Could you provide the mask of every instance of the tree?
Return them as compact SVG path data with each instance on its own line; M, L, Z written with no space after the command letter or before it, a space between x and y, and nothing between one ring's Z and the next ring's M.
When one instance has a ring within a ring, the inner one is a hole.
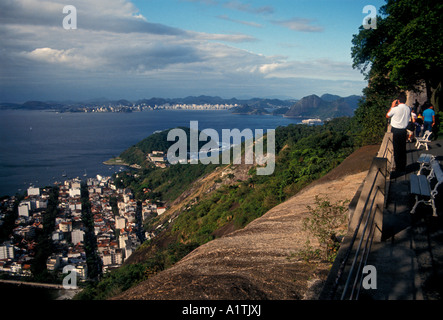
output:
M395 86L404 90L414 90L422 80L427 84L428 101L432 94L431 89L436 88L441 81L441 76L443 69L443 31L441 27L443 20L443 3L437 0L424 0L420 1L406 0L387 0L386 5L379 9L383 16L377 17L377 29L365 29L361 27L358 34L354 35L352 42L354 46L351 51L353 59L353 67L361 70L372 83L377 84L381 79L386 78Z
M391 70L390 79L395 82L403 89L412 91L423 79L426 84L427 96L429 101L431 100L432 92L438 85L441 81L441 77L443 69L443 31L441 27L443 20L443 2L436 0L424 0L420 1L404 0L399 1L389 1L385 7L385 12L389 15L387 19L392 20L389 25L394 26L391 30L393 41L388 48L388 52L389 60L386 66ZM406 20L407 24L403 25Z
M377 16L377 29L366 29L360 27L359 32L353 36L351 52L353 60L353 67L359 69L365 76L368 81L368 86L364 91L365 99L360 104L356 112L356 119L361 128L360 141L363 144L380 142L386 125L385 114L392 101L400 90L410 90L417 91L418 85L425 82L428 100L434 103L435 108L438 112L441 90L434 90L440 88L443 71L443 31L441 27L443 18L443 3L437 0L425 0L421 1L405 0L387 0L385 5L379 9L381 16Z

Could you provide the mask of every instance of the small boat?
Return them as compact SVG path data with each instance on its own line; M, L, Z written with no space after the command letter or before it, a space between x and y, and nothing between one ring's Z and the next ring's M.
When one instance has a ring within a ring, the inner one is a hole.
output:
M65 170L62 175L64 177L68 176L67 175Z
M86 169L85 168L85 173L82 175L86 177L87 175Z

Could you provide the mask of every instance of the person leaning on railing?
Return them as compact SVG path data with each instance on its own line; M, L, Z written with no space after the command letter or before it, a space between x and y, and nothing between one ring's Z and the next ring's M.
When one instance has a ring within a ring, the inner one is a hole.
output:
M405 172L406 166L406 153L407 127L410 119L411 113L410 107L406 105L406 94L402 92L399 96L397 100L392 103L391 107L385 117L391 120L391 131L393 134L393 146L394 150L395 172Z

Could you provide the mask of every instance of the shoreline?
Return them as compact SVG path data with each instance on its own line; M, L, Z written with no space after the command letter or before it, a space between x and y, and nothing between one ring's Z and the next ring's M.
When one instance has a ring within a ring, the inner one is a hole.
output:
M40 293L45 292L43 295L47 297L42 300L72 300L77 294L83 290L83 288L78 287L75 289L65 289L62 285L56 284L51 284L13 280L0 279L0 286L7 286L4 288L15 288L14 293L17 290L28 292L30 290L39 290ZM2 298L7 300L8 299L4 292L2 292ZM30 289L27 291L25 290Z
M119 157L114 157L116 158L111 158L107 160L102 162L102 164L109 166L119 166L130 167L132 166L126 163Z
M0 283L7 284L11 284L19 286L25 285L23 286L29 286L42 288L55 289L64 289L62 285L58 284L41 283L35 282L30 282L18 280L12 280L0 279Z

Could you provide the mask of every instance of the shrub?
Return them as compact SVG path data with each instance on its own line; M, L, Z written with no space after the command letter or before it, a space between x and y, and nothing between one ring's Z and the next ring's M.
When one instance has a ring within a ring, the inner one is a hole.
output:
M306 260L321 258L329 262L333 262L336 256L340 243L340 239L343 235L340 231L340 227L342 227L346 221L346 214L348 200L343 201L339 201L333 204L327 199L322 199L318 196L316 196L315 201L316 206L307 206L310 216L304 219L303 224L303 229L315 237L320 245L321 249L318 251L311 247L309 238L307 241L305 248L300 253L303 259Z

